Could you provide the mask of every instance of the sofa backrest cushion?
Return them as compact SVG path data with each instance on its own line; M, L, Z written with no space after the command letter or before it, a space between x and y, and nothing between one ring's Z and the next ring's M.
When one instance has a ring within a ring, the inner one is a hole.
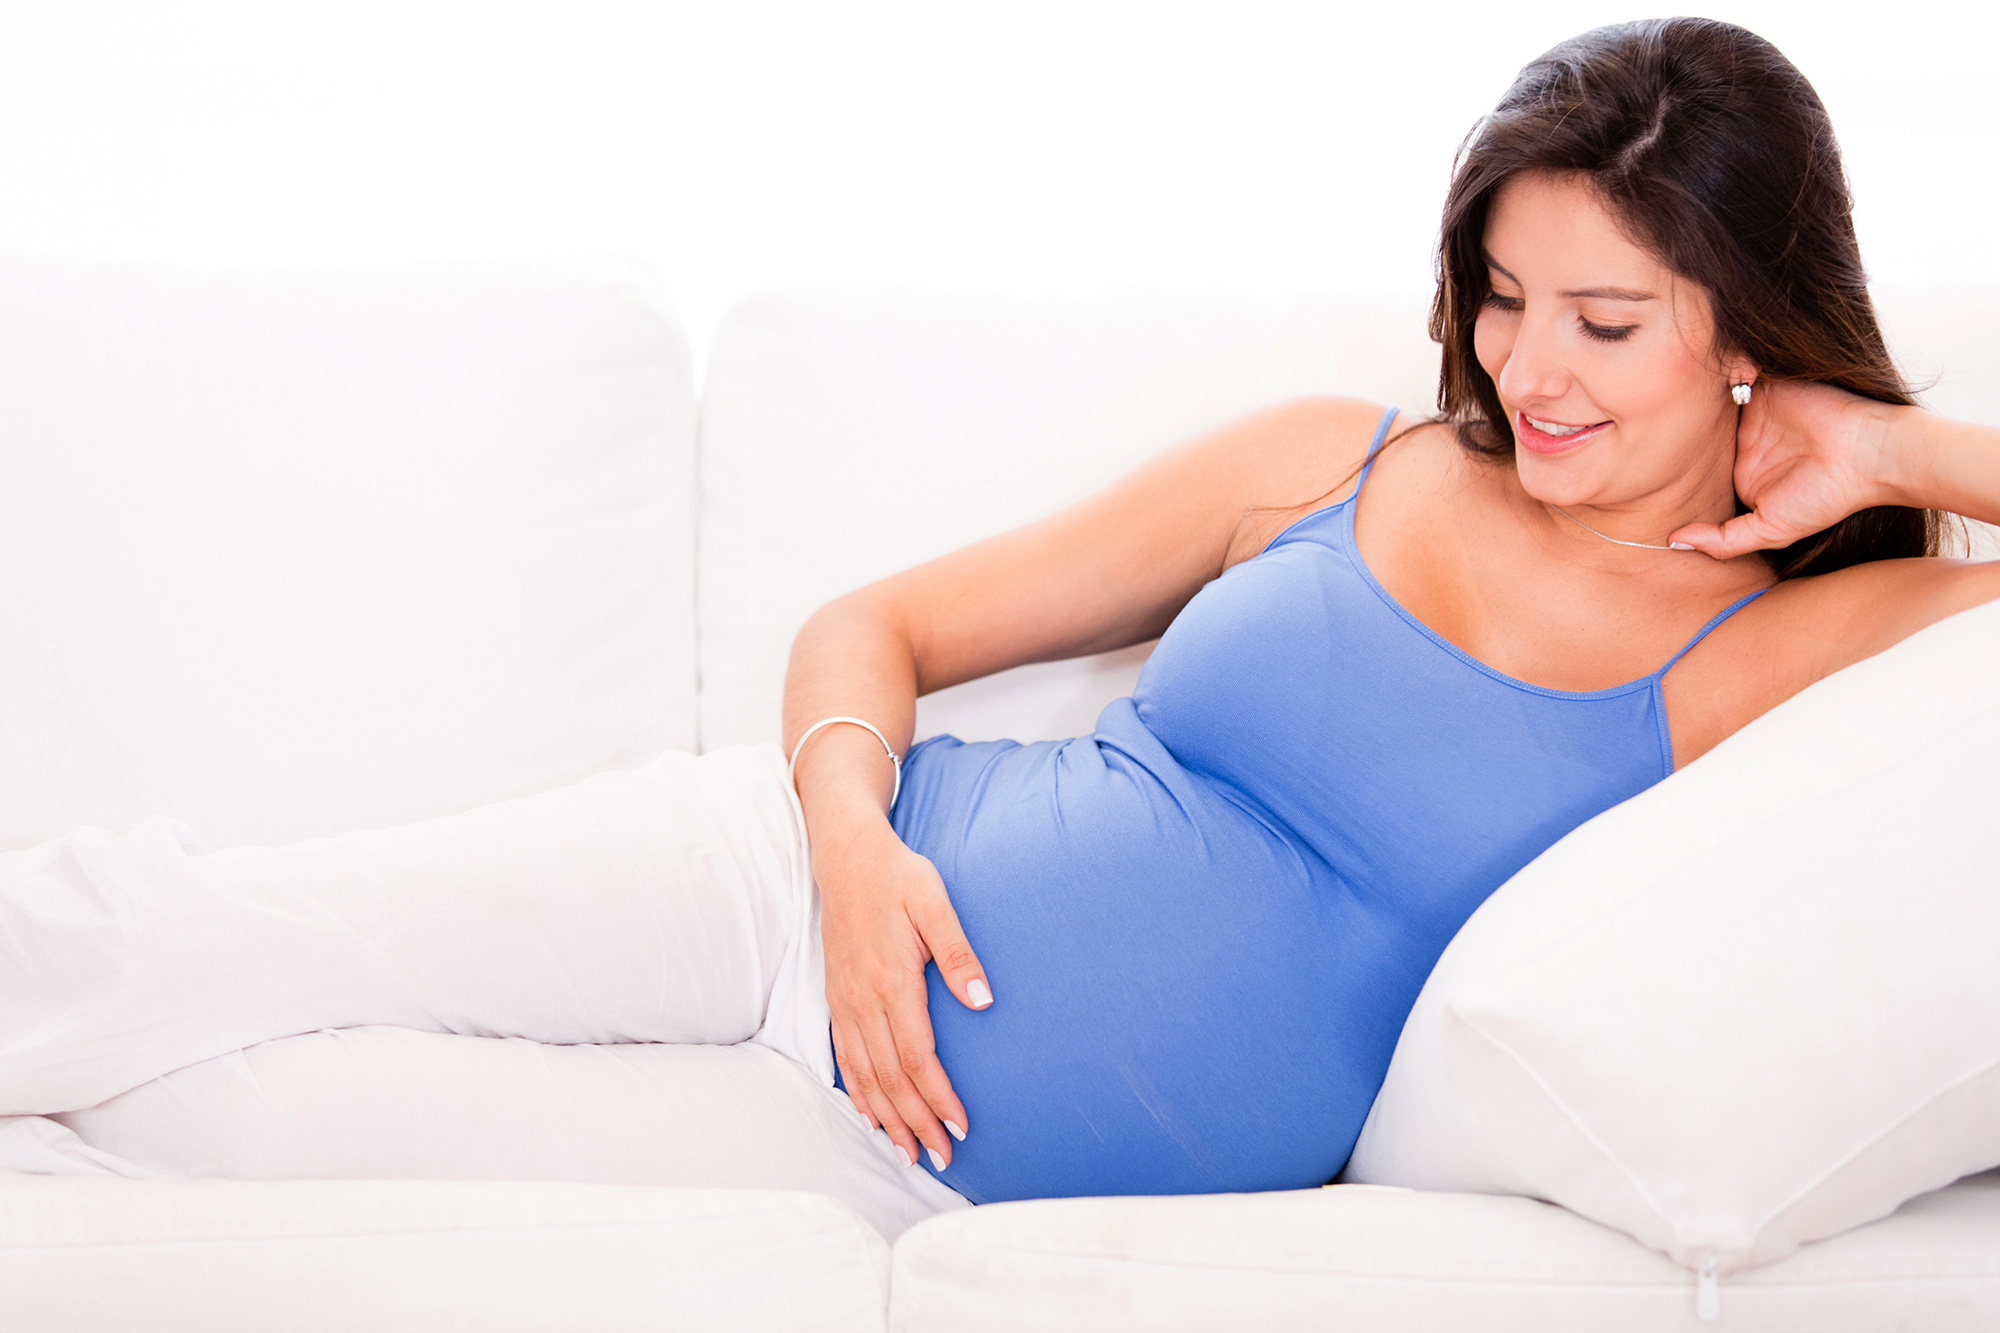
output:
M702 409L702 737L704 748L776 738L789 642L813 609L836 595L957 547L1042 516L1111 481L1146 456L1233 418L1300 394L1346 393L1424 410L1434 394L1438 355L1423 333L1423 296L1280 301L1129 294L1085 301L973 298L865 288L779 291L745 303L726 320L711 355ZM1089 732L1103 703L1129 692L1147 650L1142 647L1078 661L1032 666L930 695L919 704L918 736L948 731L967 738L1045 739Z
M81 821L121 831L153 813L187 821L202 844L273 841L442 813L694 743L693 392L687 343L648 272L626 264L467 266L326 272L219 272L13 260L0 263L0 703L0 848L28 846Z

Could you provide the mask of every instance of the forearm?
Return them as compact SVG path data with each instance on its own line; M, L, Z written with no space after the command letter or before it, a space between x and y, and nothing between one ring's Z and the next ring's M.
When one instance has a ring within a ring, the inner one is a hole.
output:
M834 716L862 717L879 728L899 755L907 750L914 730L917 671L913 650L893 619L865 599L843 598L815 612L794 641L786 678L783 731L786 754L793 754L806 730L821 719ZM796 780L816 864L827 854L888 833L887 816L896 773L879 740L859 726L836 725L815 732L798 758Z
M968 1117L936 1055L929 1019L926 965L932 962L960 1002L977 1009L992 1003L992 993L933 865L903 845L888 821L896 770L881 742L864 727L836 724L805 736L815 723L832 716L861 718L878 728L899 755L908 748L914 727L920 664L909 634L883 599L866 591L837 600L815 613L794 641L786 682L783 741L797 761L794 772L824 910L822 925L832 1038L844 1085L858 1112L885 1129L913 1167L921 1148L942 1171L968 1130Z
M2000 523L2000 429L1946 418L1917 408L1889 408L1884 454L1888 485L1897 502L1911 507L1943 510L1988 523Z

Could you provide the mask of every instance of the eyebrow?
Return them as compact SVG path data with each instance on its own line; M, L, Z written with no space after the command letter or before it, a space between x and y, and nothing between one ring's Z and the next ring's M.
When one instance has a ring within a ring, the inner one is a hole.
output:
M1558 293L1564 298L1588 298L1630 301L1645 301L1658 299L1655 293L1608 286L1568 290ZM1491 255L1484 255L1487 265L1518 285L1520 281L1516 276L1492 259Z

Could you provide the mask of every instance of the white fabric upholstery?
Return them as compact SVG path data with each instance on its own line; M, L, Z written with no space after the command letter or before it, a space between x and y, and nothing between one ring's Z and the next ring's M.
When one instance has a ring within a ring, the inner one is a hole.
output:
M1887 1220L1804 1248L1786 1261L1721 1282L1718 1324L1697 1320L1695 1275L1625 1237L1554 1206L1526 1199L1352 1186L1289 1193L1150 1199L1081 1199L992 1205L933 1219L906 1232L896 1246L890 1326L894 1333L1064 1333L1129 1328L1171 1333L1237 1328L1277 1333L1354 1329L1378 1333L1682 1333L1714 1327L1733 1333L1879 1333L1979 1333L2000 1325L2000 1178L1985 1175L1911 1202Z
M820 1195L768 1190L701 1190L532 1182L339 1181L260 1182L113 1182L0 1174L0 1301L7 1333L354 1333L523 1333L585 1328L595 1333L738 1333L808 1329L876 1333L883 1327L889 1255L882 1238L849 1211Z
M1992 283L1879 287L1871 291L1891 352L1927 408L1955 418L2000 424L2000 331L1991 316L2000 292Z
M183 819L206 846L289 839L414 819L545 786L694 741L692 385L685 339L647 271L622 265L448 267L344 272L197 271L8 260L0 269L0 596L0 849L33 845L82 822L124 831L151 814Z
M713 349L702 408L702 746L775 739L787 653L794 633L816 606L843 592L977 539L1038 518L1113 480L1144 457L1251 411L1307 393L1346 393L1423 408L1435 394L1436 349L1424 336L1423 297L1282 302L1127 295L1094 301L1002 301L869 289L784 291L751 300L730 315ZM1146 652L1141 647L1074 662L1033 666L941 692L920 702L917 733L1028 740L1088 733L1102 704L1129 691Z
M1544 1197L1628 1233L1693 1267L1715 1254L1725 1271L1782 1258L1798 1245L1885 1215L1905 1199L2000 1162L1999 824L1992 760L2000 750L2000 602L1958 614L1790 699L1669 780L1577 829L1494 894L1451 943L1411 1015L1346 1175L1353 1180Z
M1950 417L2000 426L2000 328L1991 314L2000 302L2000 289L1992 285L1955 284L1947 287L1918 286L1871 289L1891 353L1927 408ZM2000 527L1972 522L1965 527L1972 557L2000 560Z

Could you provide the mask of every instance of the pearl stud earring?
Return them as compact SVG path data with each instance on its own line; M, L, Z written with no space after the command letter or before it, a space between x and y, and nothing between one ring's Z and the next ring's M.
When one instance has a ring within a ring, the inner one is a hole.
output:
M1732 398L1737 406L1745 406L1750 402L1752 394L1752 385L1746 382L1732 385L1730 392Z

